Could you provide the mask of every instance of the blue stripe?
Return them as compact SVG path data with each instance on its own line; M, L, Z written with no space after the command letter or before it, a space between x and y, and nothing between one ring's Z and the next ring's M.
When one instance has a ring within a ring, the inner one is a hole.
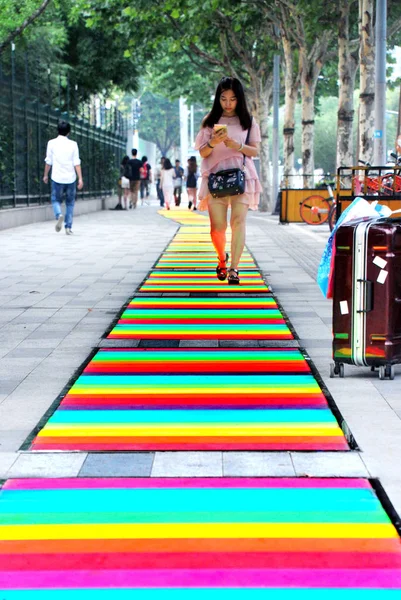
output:
M271 423L287 425L289 423L314 423L336 423L336 420L329 409L308 410L304 409L282 410L262 410L256 409L251 411L245 410L201 410L193 409L187 410L176 409L172 410L78 410L58 411L47 422L53 424L57 423L92 424L139 423L160 424L171 423L204 424L208 423L233 424L267 424Z
M340 588L293 588L289 589L279 588L160 588L146 589L140 588L118 589L114 588L100 589L82 589L0 590L0 600L56 600L72 600L120 600L176 600L226 600L323 600L338 600L342 597L354 600L401 600L401 587L397 589L388 589L376 588L372 589Z
M164 511L188 511L188 506L193 511L225 511L228 507L232 511L250 510L257 511L266 511L289 510L306 511L321 510L322 506L331 511L376 511L380 505L372 490L309 489L305 490L263 489L252 490L248 489L155 489L149 489L62 490L13 491L3 490L0 494L0 511L5 513L22 512L43 512L47 510L51 512L58 509L70 511L103 510L157 512Z

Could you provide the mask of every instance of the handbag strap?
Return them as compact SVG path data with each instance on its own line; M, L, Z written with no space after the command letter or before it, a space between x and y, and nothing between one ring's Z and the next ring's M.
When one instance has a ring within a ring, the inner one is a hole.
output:
M251 122L251 126L248 130L245 142L244 146L245 145L247 145L249 140L251 127L252 127L253 117L252 118ZM246 155L244 153L243 160L243 170L245 167Z

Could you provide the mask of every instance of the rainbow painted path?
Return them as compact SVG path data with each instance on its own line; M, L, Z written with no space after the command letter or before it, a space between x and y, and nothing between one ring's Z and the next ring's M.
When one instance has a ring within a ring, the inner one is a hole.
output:
M33 441L33 450L253 450L348 450L348 445L344 436L304 358L298 349L174 349L170 350L104 349L98 352L72 387L57 410Z
M140 339L255 339L286 340L293 339L293 335L287 325L274 299L270 298L262 299L252 298L248 300L240 298L233 298L231 302L222 298L200 300L193 298L170 299L160 298L135 298L130 303L109 335L109 339L119 339L123 338Z
M0 493L0 599L5 600L65 600L76 599L117 600L202 599L206 597L215 600L267 600L274 597L283 600L336 600L342 596L359 600L395 600L401 597L401 546L399 537L368 481L360 479L198 479L20 479L7 481Z
M33 440L32 450L91 451L220 450L348 450L349 446L335 417L303 354L297 348L191 348L159 349L134 349L112 348L99 350L72 386L56 411ZM255 268L241 271L241 286L231 286L217 280L213 268L184 271L181 266L172 270L154 269L124 311L108 336L109 340L135 340L158 344L178 340L260 340L285 343L294 337L275 300L268 292L268 287ZM184 244L197 243L197 252L182 250L176 255L193 260L210 258L210 253L199 250L200 239L210 240L208 229L199 225L206 218L196 215L196 225L184 226L170 245L178 238L185 239ZM243 257L255 264L247 251ZM184 221L193 217L183 213Z

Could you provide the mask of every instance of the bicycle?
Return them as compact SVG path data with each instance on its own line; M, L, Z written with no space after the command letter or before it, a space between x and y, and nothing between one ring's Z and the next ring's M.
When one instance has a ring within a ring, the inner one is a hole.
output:
M370 175L370 171L376 168L372 168L370 163L360 160L359 163L367 167L363 181L359 184L364 188L367 195L384 196L393 196L397 194L401 194L401 176L399 175L401 168L401 157L391 151L391 156L394 160L394 165L393 172L381 174L383 168L379 168L379 172Z
M333 230L336 220L336 201L334 197L332 188L330 184L326 184L326 188L329 194L327 198L324 197L317 194L312 195L303 200L300 204L300 216L305 223L312 225L321 225L328 222L331 231Z

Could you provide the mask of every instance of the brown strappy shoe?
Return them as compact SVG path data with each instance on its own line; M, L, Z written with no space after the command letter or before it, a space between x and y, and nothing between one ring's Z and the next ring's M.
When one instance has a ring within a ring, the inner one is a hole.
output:
M221 281L222 281L226 280L227 276L227 262L229 258L228 252L227 254L226 252L226 256L224 261L219 261L219 265L216 268L217 278ZM224 263L224 266L219 266Z
M233 268L230 268L228 274L228 284L231 285L239 285L240 281L239 276L239 271Z

